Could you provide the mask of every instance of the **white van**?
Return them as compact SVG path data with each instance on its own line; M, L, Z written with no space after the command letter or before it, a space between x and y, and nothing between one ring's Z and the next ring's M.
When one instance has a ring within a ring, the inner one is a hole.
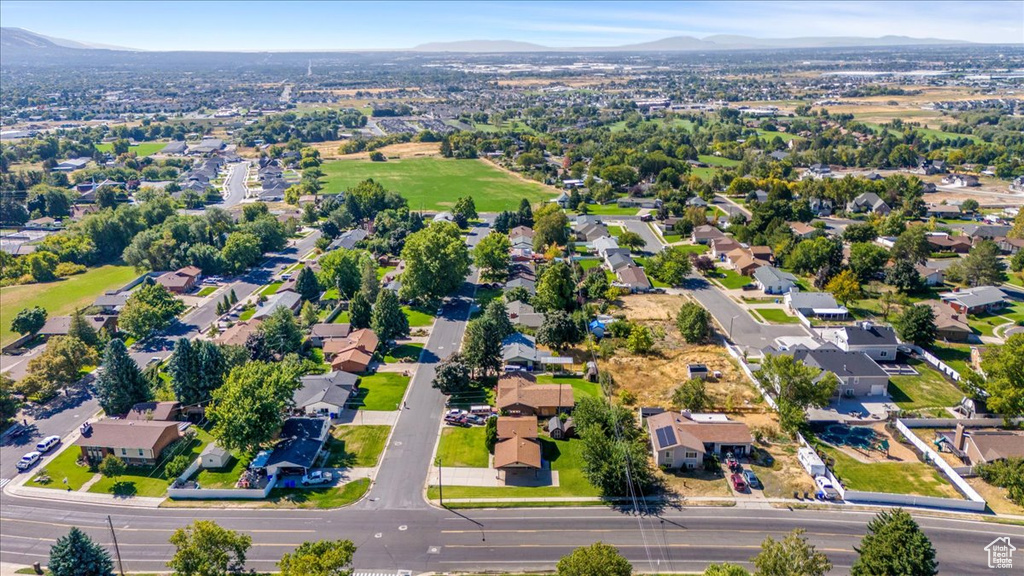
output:
M61 439L59 436L53 435L54 436L49 436L41 440L36 446L36 450L41 453L45 453L47 452L59 444Z

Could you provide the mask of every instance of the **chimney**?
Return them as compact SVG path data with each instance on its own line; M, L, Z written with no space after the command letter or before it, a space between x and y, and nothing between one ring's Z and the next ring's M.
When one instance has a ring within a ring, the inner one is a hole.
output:
M957 423L956 428L955 435L953 444L958 451L962 451L964 447L965 441L964 433L965 429L963 423Z

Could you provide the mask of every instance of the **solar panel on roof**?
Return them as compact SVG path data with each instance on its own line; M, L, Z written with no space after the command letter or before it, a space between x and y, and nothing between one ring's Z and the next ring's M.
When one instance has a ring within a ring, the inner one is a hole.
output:
M670 446L676 444L676 440L674 428L670 426L666 426L657 429L655 431L658 441L661 446Z

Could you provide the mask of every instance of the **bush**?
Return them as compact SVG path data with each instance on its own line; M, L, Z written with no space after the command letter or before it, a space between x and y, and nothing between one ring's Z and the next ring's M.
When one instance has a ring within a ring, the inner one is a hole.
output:
M80 264L76 264L72 262L63 262L57 265L54 272L59 277L67 277L78 274L85 273L87 269L86 266Z
M1024 458L1010 458L976 466L975 470L984 481L995 486L1006 488L1008 492L1007 496L1013 502L1024 507Z
M625 390L620 393L620 400L622 404L627 406L631 406L635 404L637 400L635 394L631 391Z
M188 454L180 454L168 462L165 467L166 475L168 479L175 479L180 476L186 471L193 461Z

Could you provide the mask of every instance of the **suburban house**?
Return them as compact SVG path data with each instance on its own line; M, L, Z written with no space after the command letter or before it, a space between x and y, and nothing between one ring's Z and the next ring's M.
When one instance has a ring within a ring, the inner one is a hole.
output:
M913 171L917 174L926 175L930 175L944 173L947 171L945 162L941 160L928 160L923 158L919 158L917 168Z
M691 241L698 244L708 245L713 239L726 237L724 233L716 227L709 225L701 225L694 228L691 234Z
M742 247L740 243L731 237L723 236L724 237L714 238L709 243L711 249L710 253L712 258L720 260L724 259L726 254Z
M260 320L254 321L250 320L236 323L219 334L214 340L217 344L228 345L244 346L249 336L254 333L262 322Z
M130 466L153 466L159 461L164 450L169 446L181 438L178 422L135 420L117 420L105 419L92 424L89 436L82 435L74 443L80 447L83 458L97 465L106 455L115 455Z
M749 276L758 268L771 265L771 248L760 246L748 248L738 248L726 254L726 258L732 266L740 275Z
M505 284L505 289L508 290L519 287L525 289L528 293L532 295L536 293L536 284L535 280L521 277L517 277L509 279Z
M620 249L615 238L610 236L606 236L595 239L592 243L594 249L600 257L605 258L606 254L609 250Z
M494 468L501 472L523 469L536 470L541 468L542 462L540 445L537 440L538 436L537 428L538 422L536 416L499 416L496 421L497 443L494 449Z
M963 460L967 465L974 466L1010 458L1024 458L1024 433L1019 431L1003 430L967 430L962 424L958 424L953 432L943 431L938 434L938 441L951 452Z
M369 236L368 232L361 228L356 228L344 232L328 245L328 251L332 251L341 248L350 250L354 248L358 242L363 240Z
M965 236L974 239L984 239L993 240L997 238L1006 237L1013 228L1007 225L979 224L969 224L962 227L962 231Z
M527 303L519 301L513 301L507 305L507 309L511 322L515 325L520 325L535 329L540 327L544 319L544 315L536 312L533 306Z
M326 341L334 339L343 339L348 337L351 332L351 326L347 323L317 323L310 327L309 334L310 344L315 347L323 347Z
M277 308L286 308L293 313L297 311L301 303L301 296L297 293L288 291L276 293L268 298L255 312L250 319L253 320L262 320L271 315Z
M352 332L346 337L325 340L323 346L324 356L330 359L332 370L354 373L361 373L366 371L372 362L373 356L379 344L379 338L371 329L361 329Z
M200 268L193 266L188 266L172 272L167 272L155 278L155 282L163 286L169 291L176 294L184 294L189 292L194 288L201 278L202 273Z
M972 239L967 236L951 236L945 233L928 233L926 237L928 244L933 251L961 254L967 254L973 245Z
M1002 253L1013 255L1024 249L1024 238L1007 238L1003 237L996 240L997 245Z
M832 216L834 206L832 200L821 198L811 198L809 204L812 212L815 216L822 217Z
M577 241L588 243L603 237L608 237L609 233L608 229L603 223L597 222L590 222L582 225L578 225L574 231L575 235Z
M926 304L932 309L934 317L934 322L936 329L936 335L938 339L953 342L966 342L973 332L968 323L965 316L955 311L949 306L936 302L927 302Z
M527 247L532 247L535 234L532 228L524 226L518 226L509 230L509 235L510 243L515 247L521 243Z
M829 165L825 164L816 163L809 166L808 171L812 176L817 177L823 177L831 174L831 169Z
M279 437L280 439L262 466L269 476L298 475L305 475L309 468L313 467L329 435L330 420L323 418L293 417L284 421Z
M645 292L650 290L652 286L643 269L635 264L631 264L619 268L616 272L617 280L612 284L629 289L632 293Z
M102 314L110 315L114 315L118 314L127 302L127 298L131 295L127 292L113 291L109 291L100 296L93 302L92 306L98 308Z
M942 184L951 187L973 187L980 186L980 182L977 176L952 173L942 178Z
M958 206L938 204L940 205L932 205L927 207L925 216L927 217L958 219L961 215L961 211Z
M657 198L631 197L624 197L617 200L617 206L621 208L632 208L655 209L661 208L662 200Z
M654 456L655 463L658 467L692 469L702 466L706 456L713 454L723 455L727 452L731 452L735 455L744 455L750 451L753 439L749 429L746 424L729 420L725 414L701 414L684 411L679 413L667 411L647 417L646 421Z
M635 264L629 250L624 248L615 248L605 252L605 264L609 270L615 272L622 268Z
M173 140L161 149L160 153L164 155L181 155L185 153L187 148L185 141L181 140Z
M819 233L819 230L803 222L790 222L790 228L796 237L802 239L809 238Z
M773 266L763 266L756 269L753 273L754 283L766 294L783 294L787 293L796 286L796 278L793 274L779 270Z
M358 382L358 376L349 372L333 371L323 374L312 374L304 376L300 379L301 385L293 394L293 402L295 410L312 416L323 416L336 419L341 413L356 387Z
M503 363L507 366L515 366L527 369L532 369L538 361L539 355L536 349L536 339L531 336L516 332L504 340L502 346L502 353Z
M54 336L66 336L70 331L72 316L56 316L47 319L43 326L37 333L37 335L47 338ZM103 332L109 334L113 334L117 332L117 315L93 315L91 316L82 316L85 323L93 328L98 333Z
M172 401L165 401L161 402L145 402L135 404L131 409L124 417L125 420L146 421L159 421L166 422L179 420L182 412L182 408L179 402Z
M539 385L531 375L523 373L509 373L499 377L497 385L496 406L500 412L515 415L549 417L571 411L575 404L572 385L560 384Z
M785 307L792 312L798 312L808 318L815 317L832 320L842 320L847 318L848 310L837 303L832 294L825 292L803 292L794 287L784 296Z
M1007 295L1001 290L992 286L982 286L946 293L940 294L940 299L956 311L962 314L973 315L998 310L1007 305Z
M82 169L92 160L88 157L77 157L79 158L68 159L57 163L52 170L56 172L70 172Z
M891 209L878 195L872 192L866 192L859 195L847 204L847 211L852 213L871 212L878 214L886 215L890 213Z
M822 330L821 334L825 340L833 343L842 350L850 352L863 352L877 362L892 362L896 360L898 340L894 330L890 327L876 325L870 322L862 322L854 326L846 326L834 329Z
M920 275L926 286L938 286L943 284L945 279L945 271L938 268L934 268L924 265L919 264L914 267Z
M820 380L827 371L839 377L840 383L836 396L841 397L881 396L887 394L888 374L877 363L864 353L844 351L829 343L816 349L809 349L803 346L797 346L786 352L805 365L820 369L822 372L816 380Z

